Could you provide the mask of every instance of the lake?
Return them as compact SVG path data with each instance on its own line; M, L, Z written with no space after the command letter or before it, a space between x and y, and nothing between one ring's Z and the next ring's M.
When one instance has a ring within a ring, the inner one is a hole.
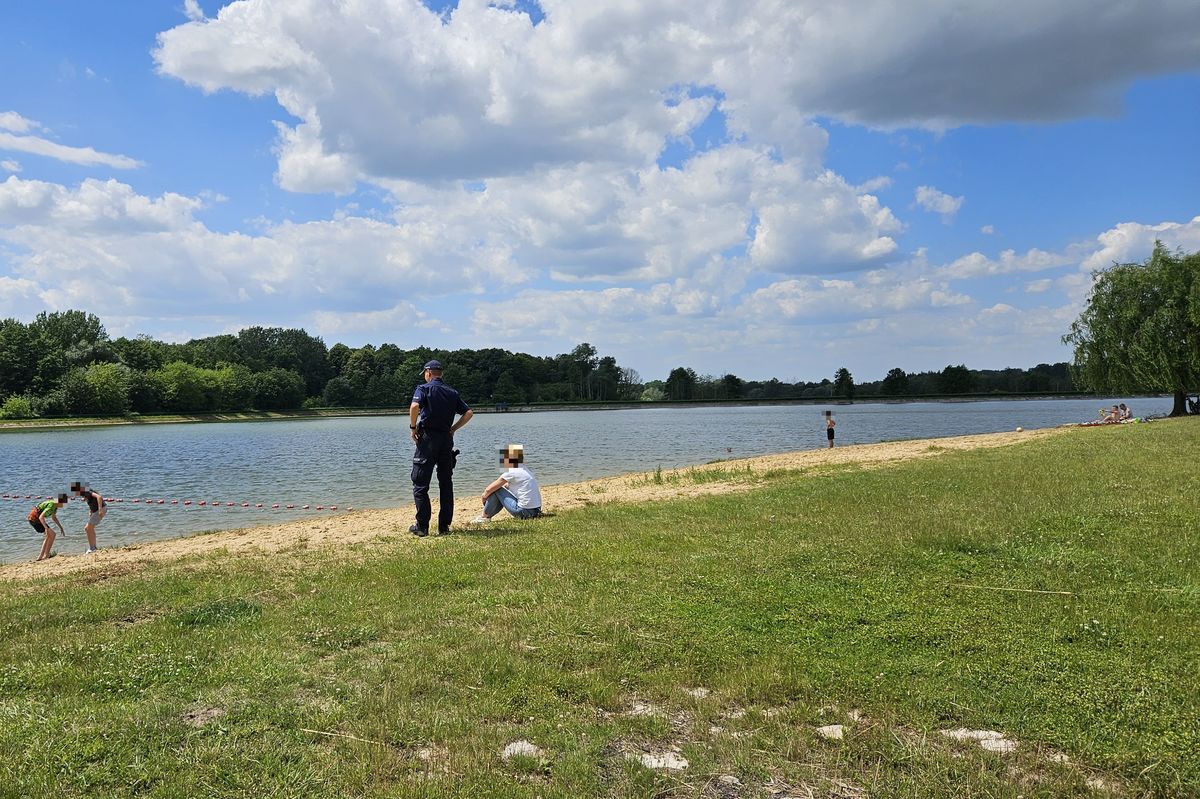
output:
M97 534L102 547L182 536L193 532L273 523L330 511L301 510L301 505L375 508L411 505L411 446L405 416L394 416L227 423L133 425L0 434L0 494L43 495L65 491L72 480L81 480L113 498L163 500L165 504L113 503ZM834 410L840 445L1049 427L1097 418L1098 408L1125 401L1140 416L1166 415L1171 409L1170 397L889 403L731 407L652 407L623 410L480 414L455 437L461 454L455 476L458 494L477 493L499 473L498 447L506 442L525 443L528 465L546 486L617 474L826 446L823 411ZM25 519L34 501L0 499L0 563L36 558L42 540ZM54 544L61 554L83 552L86 505L75 499L59 512L69 537Z

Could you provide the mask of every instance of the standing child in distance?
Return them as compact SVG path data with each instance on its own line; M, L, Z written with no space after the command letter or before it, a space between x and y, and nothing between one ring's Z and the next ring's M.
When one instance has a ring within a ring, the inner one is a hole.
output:
M829 449L834 447L835 430L836 422L832 416L832 411L826 409L825 416L826 430Z
M487 486L482 494L483 512L472 523L486 523L503 508L516 518L525 519L535 518L541 514L542 498L537 480L524 464L524 450L522 444L510 444L500 450L500 462L506 469L497 479Z
M49 525L52 521L58 528L60 533L65 536L65 530L57 517L57 511L67 503L68 497L65 493L58 495L57 499L40 502L32 510L27 518L32 527L38 532L44 534L44 540L37 560L41 561L48 558L55 539L55 534Z
M89 509L89 517L85 529L89 547L86 554L94 554L97 550L96 532L95 528L106 515L106 504L101 494L86 487L79 481L71 483L71 490L78 496L82 498L87 502Z

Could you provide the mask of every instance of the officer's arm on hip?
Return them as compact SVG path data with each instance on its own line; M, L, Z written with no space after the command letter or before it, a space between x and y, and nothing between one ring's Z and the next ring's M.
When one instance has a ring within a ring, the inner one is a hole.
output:
M452 434L469 422L473 416L473 412L471 409L467 409L454 425L451 428L450 432Z

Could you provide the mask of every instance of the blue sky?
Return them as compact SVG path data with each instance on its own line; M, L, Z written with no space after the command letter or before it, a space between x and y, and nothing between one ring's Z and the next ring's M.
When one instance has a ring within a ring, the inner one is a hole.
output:
M705 374L818 380L845 365L861 380L877 379L895 365L913 372L953 363L995 369L1070 358L1059 339L1084 303L1092 269L1147 257L1154 240L1200 250L1199 156L1193 142L1200 128L1200 5L1179 0L1131 4L1069 0L1057 4L927 1L919 15L869 0L850 13L839 4L804 2L533 3L367 1L340 8L316 0L188 3L4 4L0 15L0 315L28 320L42 310L81 308L101 316L111 333L183 340L258 324L303 327L329 343L506 349L553 355L586 340L651 380L682 364Z

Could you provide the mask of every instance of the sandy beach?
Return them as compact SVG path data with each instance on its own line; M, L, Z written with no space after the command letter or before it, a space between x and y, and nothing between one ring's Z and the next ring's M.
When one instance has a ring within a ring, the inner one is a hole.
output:
M661 481L652 472L628 474L576 483L543 486L544 509L549 513L561 513L585 506L617 502L633 503L750 490L756 483L752 476L778 470L804 470L825 466L850 465L872 468L919 458L936 457L950 452L1006 446L1070 432L1069 427L892 442L800 451L719 462L661 472ZM397 508L348 512L265 526L198 534L182 538L104 549L94 555L61 555L42 562L23 562L0 566L0 581L13 582L89 571L99 579L137 571L150 565L191 557L225 553L247 556L267 555L298 547L341 547L385 536L404 535L415 545L436 541L437 535L421 540L406 532L413 519L413 508L410 504ZM477 487L458 486L454 529L466 529L480 509ZM673 479L676 475L693 471L730 472L730 478L708 482ZM100 543L103 548L103 531L101 527Z

